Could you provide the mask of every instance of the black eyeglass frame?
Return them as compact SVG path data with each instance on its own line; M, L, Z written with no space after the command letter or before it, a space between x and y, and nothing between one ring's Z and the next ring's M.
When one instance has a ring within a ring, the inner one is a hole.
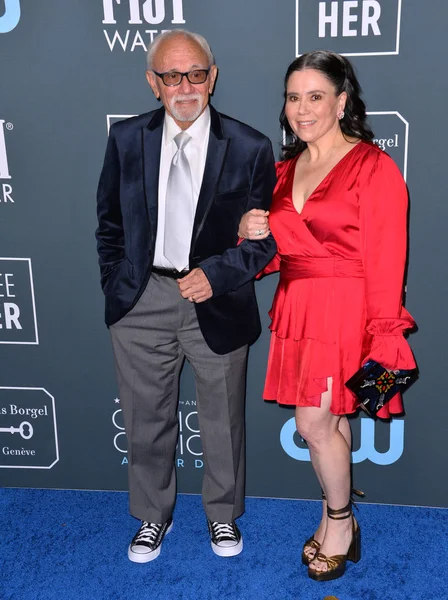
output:
M194 69L187 72L183 72L171 71L160 73L153 70L153 73L162 79L163 84L168 87L173 87L181 85L183 78L187 77L188 82L194 85L199 85L203 84L207 80L211 67L207 69ZM190 74L198 71L207 73L205 79L201 82L195 82L190 80L189 76ZM181 79L180 79L179 83L171 84L167 84L164 80L164 76L170 74L177 74L181 75Z

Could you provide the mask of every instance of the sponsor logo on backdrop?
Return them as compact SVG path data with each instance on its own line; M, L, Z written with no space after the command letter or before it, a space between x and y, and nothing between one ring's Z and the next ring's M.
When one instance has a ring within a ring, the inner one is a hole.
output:
M394 55L399 53L401 13L401 0L344 0L332 1L296 0L296 56L312 50L326 48L347 56Z
M44 388L0 387L0 468L25 469L51 469L59 460L59 454L55 405L54 397Z
M14 203L13 194L13 189L11 183L10 169L8 159L6 139L6 133L13 130L13 124L0 118L0 180L8 180L8 182L0 181L0 204Z
M198 415L195 409L196 405L196 401L185 401L179 400L179 407L178 415L179 423L179 435L176 453L176 464L177 468L194 468L198 469L204 466L202 457L203 452L198 421ZM117 431L114 436L113 443L115 448L120 454L121 465L128 464L127 453L127 446L124 423L121 408L117 408L120 403L120 399L115 397L114 401L115 409L112 416L112 422Z
M374 141L380 148L388 153L394 160L400 169L405 181L407 177L408 153L409 127L408 121L397 111L377 111L367 113L370 124L375 135ZM285 131L283 129L283 142L285 145L287 138Z
M110 128L113 124L119 121L120 121L137 115L129 114L120 114L122 115L116 114L109 114L106 116L107 120L107 131L109 135Z
M106 41L111 52L115 50L127 52L132 52L139 49L146 52L148 46L156 36L165 31L185 26L183 7L183 0L103 0L103 18L102 23L105 27L103 31Z
M389 426L389 448L384 452L378 451L375 446L375 430L376 422L372 419L364 418L360 418L360 445L359 449L352 452L352 461L354 464L369 460L373 463L383 466L392 464L398 461L403 454L404 444L404 420L394 419L389 424L381 423L379 427L385 427ZM300 461L310 461L310 455L306 444L297 432L295 418L291 418L283 426L280 433L280 442L283 449L291 458Z
M125 429L123 421L122 410L121 408L116 408L120 403L119 398L115 398L114 401L115 409L112 415L112 422L117 431L118 432L114 435L113 442L115 449L120 453L121 457L121 464L128 464L127 453L127 442L125 433Z
M203 452L198 421L198 414L196 409L197 401L184 401L180 400L178 413L179 419L179 437L176 455L176 466L179 468L193 468L198 469L203 468Z
M34 345L39 343L31 262L29 258L0 258L0 344L29 344Z
M20 19L21 13L20 0L4 0L4 8L5 6L4 14L0 18L0 33L7 33L13 30L18 24Z
M399 112L393 111L381 111L377 112L368 112L368 118L375 135L374 141L380 148L388 153L394 160L400 169L405 181L407 177L408 151L409 129L409 123Z

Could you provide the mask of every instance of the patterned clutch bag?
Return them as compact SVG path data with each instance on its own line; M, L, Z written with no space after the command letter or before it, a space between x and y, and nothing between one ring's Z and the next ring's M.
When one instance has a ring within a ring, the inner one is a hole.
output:
M418 369L406 370L389 371L376 361L370 360L344 384L358 397L360 404L360 408L364 410L369 416L375 417L377 413L396 393L405 391L418 377Z

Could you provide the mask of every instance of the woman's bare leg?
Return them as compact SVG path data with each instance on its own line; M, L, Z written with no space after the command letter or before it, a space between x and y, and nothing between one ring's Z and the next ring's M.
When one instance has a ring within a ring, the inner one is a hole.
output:
M299 433L307 442L310 452L311 460L317 476L326 495L328 504L332 509L338 509L347 505L350 497L350 445L347 436L350 440L348 422L342 425L342 433L340 427L341 417L332 414L329 410L331 399L331 384L328 391L323 394L320 407L296 407L296 422ZM329 556L346 553L350 544L352 531L350 519L342 520L327 520L325 515L314 537L322 544L320 551ZM312 568L319 570L326 568L325 564L318 561L313 561ZM310 551L309 556L314 552Z
M348 418L346 416L342 416L339 421L338 427L346 442L349 448L351 449L352 439L351 430Z

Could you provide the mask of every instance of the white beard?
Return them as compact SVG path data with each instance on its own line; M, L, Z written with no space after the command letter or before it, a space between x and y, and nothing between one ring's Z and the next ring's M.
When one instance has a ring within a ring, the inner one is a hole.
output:
M191 94L189 95L179 95L172 99L169 104L170 111L175 119L181 122L193 122L199 117L203 109L202 102L202 96L199 94ZM196 103L190 107L184 107L177 105L177 101L184 101L186 100L196 100Z

